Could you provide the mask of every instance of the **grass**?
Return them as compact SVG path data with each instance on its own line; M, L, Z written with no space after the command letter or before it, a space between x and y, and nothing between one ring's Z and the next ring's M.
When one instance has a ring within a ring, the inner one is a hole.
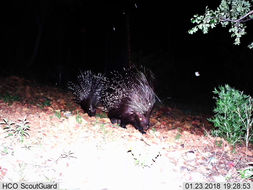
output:
M95 117L103 118L107 118L107 114L105 113L99 113L95 115L97 116Z
M13 102L17 101L21 101L21 97L20 97L17 95L10 95L9 93L5 93L5 94L0 95L0 99L2 99L6 104L7 102L9 106L13 104Z
M253 179L253 166L247 168L243 170L240 170L239 172L240 174L242 179Z
M52 100L46 97L43 97L43 99L42 103L37 103L37 107L38 106L42 109L45 107L51 106L51 104Z
M77 113L76 118L76 122L79 124L83 123L82 122L82 117L78 114L80 113Z
M62 116L60 111L55 111L55 115L59 120Z
M179 140L181 138L182 134L182 129L180 128L178 128L178 132L175 137L176 140Z

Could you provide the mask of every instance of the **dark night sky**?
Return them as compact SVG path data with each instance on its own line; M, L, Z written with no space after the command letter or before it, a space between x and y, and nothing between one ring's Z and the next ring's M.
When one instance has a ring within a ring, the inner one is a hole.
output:
M177 2L133 0L114 1L76 0L43 0L17 1L8 1L8 5L5 6L4 19L2 23L2 37L1 44L2 48L0 76L16 74L45 82L55 82L59 73L62 73L64 81L70 80L79 69L90 69L100 72L105 72L111 69L126 66L128 62L127 40L130 35L131 56L136 64L141 64L149 68L155 73L157 80L157 91L160 96L185 97L200 97L211 92L215 86L227 83L239 89L252 94L250 87L252 86L252 75L249 69L252 60L253 52L246 48L248 37L243 40L242 46L233 46L233 41L226 29L217 28L211 31L207 36L200 33L193 35L187 33L191 26L190 19L196 13L202 14L206 5L215 8L220 1L205 1ZM193 76L195 71L200 71L200 77ZM130 33L126 32L129 25ZM127 26L127 14L129 21Z

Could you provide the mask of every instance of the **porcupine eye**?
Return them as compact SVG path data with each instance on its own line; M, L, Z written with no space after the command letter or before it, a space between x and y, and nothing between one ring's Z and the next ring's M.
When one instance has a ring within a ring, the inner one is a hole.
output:
M140 114L139 113L138 118L139 122L138 120L140 126L145 129L146 127L147 129L148 123L147 118L145 118L145 116Z

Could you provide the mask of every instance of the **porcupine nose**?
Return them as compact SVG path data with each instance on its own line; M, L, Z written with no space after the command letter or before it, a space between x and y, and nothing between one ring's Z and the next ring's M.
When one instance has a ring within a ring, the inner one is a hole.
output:
M143 130L148 130L149 128L149 120L150 119L146 118L141 122L141 126L143 127Z
M94 109L90 107L87 113L89 113L87 114L91 117L96 115L96 109Z

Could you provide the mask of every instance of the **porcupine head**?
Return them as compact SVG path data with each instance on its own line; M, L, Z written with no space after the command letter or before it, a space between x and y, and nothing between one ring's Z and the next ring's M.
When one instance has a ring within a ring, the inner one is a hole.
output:
M132 110L131 107L126 104L126 106L122 106L121 109L121 126L124 127L127 123L131 124L141 132L144 133L144 131L148 130L149 126L149 122L150 116L152 109L152 108L143 113L139 112L135 110Z
M144 74L142 73L138 73L137 76L134 81L129 80L131 81L129 83L125 85L123 89L128 89L122 94L127 94L121 100L118 106L117 106L112 109L110 109L108 115L112 122L113 123L117 122L117 123L121 125L121 127L125 128L127 124L131 124L141 132L144 133L149 127L149 121L152 110L156 99L155 98L155 94L153 90L148 83L146 78ZM120 94L122 93L117 93Z
M155 100L156 102L155 95L152 88L147 84L149 83L143 83L146 81L141 81L140 83L135 85L135 86L130 94L129 99L130 101L127 103L128 107L128 112L131 113L131 117L130 115L131 122L130 123L134 125L136 127L142 132L148 130L149 126L150 116L154 106Z

